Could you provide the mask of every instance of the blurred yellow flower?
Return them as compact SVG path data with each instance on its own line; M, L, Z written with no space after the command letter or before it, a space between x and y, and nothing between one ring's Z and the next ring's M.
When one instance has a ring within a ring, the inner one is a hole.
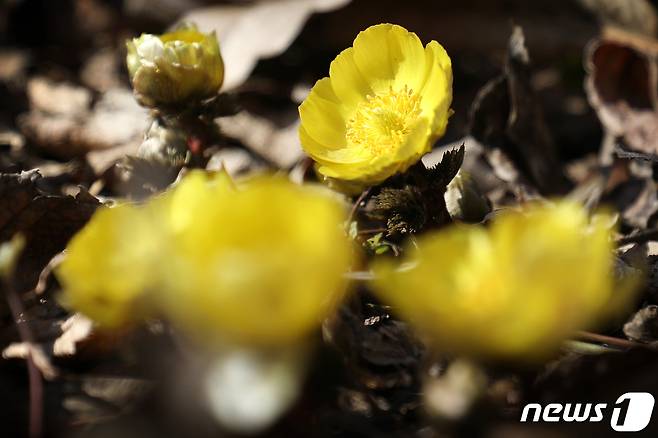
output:
M351 242L342 230L346 217L344 205L327 189L296 185L279 177L263 176L248 181L237 187L225 172L210 174L193 170L175 187L142 207L126 205L99 211L68 246L66 259L56 272L64 290L63 303L107 327L117 327L151 315L162 314L183 330L202 340L266 345L287 343L301 338L319 324L346 292L345 273L349 270L352 257Z
M449 116L452 97L452 74L450 57L439 43L432 41L424 47L416 35L397 25L381 24L369 28L359 34L351 47L341 52L331 64L329 76L318 81L299 109L301 119L300 136L303 148L317 163L316 170L338 189L354 193L370 185L376 185L395 173L402 172L419 160L445 131Z
M342 297L346 288L344 274L350 267L351 245L341 226L345 219L344 206L331 195L316 188L299 186L278 177L258 177L235 189L222 175L209 181L198 173L187 177L162 200L160 205L168 221L170 230L167 269L163 270L165 313L180 327L200 339L215 341L219 338L228 342L269 345L297 340L319 325L321 321Z
M440 350L461 354L502 358L540 359L554 352L564 340L577 330L587 328L627 301L630 295L627 291L613 290L613 251L609 224L602 217L589 223L587 213L577 204L564 201L552 206L531 206L522 213L516 212L505 213L496 219L490 228L460 225L420 237L416 248L409 248L408 264L397 269L391 261L377 262L374 267L376 278L374 286L379 296L419 329Z
M144 34L127 42L127 67L136 97L143 105L151 107L162 106L174 106L212 97L218 93L224 79L224 65L215 33L208 34L200 33L194 25L186 24L171 32L160 36Z
M143 296L146 291L157 284L156 266L160 234L156 232L147 216L137 207L125 204L112 208L102 208L97 211L89 222L68 244L66 257L56 272L64 292L61 298L66 306L81 312L105 327L113 328L139 321L149 312L149 304L144 302Z
M184 232L194 226L205 213L207 209L217 208L224 200L224 193L235 191L235 186L229 174L223 170L216 172L207 172L200 170L191 170L177 185L150 201L146 208L154 221L167 231L169 237Z

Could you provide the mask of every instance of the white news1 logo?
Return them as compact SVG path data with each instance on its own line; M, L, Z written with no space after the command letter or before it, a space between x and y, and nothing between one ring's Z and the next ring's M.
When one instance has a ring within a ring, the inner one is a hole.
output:
M524 407L520 421L524 422L528 421L535 422L541 421L548 422L599 422L603 421L606 417L608 407L606 403L550 403L545 406L535 403L530 403ZM625 432L636 432L645 429L651 420L655 400L652 394L645 392L629 392L620 396L614 404L610 418L610 426L614 431Z

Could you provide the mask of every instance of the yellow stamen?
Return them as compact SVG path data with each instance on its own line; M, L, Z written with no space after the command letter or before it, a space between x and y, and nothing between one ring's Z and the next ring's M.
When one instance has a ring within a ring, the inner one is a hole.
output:
M348 121L346 136L349 143L366 148L374 155L378 156L385 153L389 153L402 145L413 128L421 112L420 105L420 97L405 85L401 90L395 92L391 86L388 92L373 96L367 96L366 100L359 104L353 117Z

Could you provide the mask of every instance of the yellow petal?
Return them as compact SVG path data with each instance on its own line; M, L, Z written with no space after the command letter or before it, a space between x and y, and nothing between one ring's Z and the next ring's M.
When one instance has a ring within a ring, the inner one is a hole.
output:
M300 140L306 152L316 161L327 164L337 163L342 164L350 164L361 163L370 158L363 149L346 148L340 149L334 149L320 143L311 137L306 130L305 125L301 125L299 129Z
M368 96L374 94L367 81L359 71L354 60L354 49L351 47L342 51L332 62L330 66L330 76L332 88L338 98L349 108L354 108Z
M357 163L352 164L336 163L321 163L317 168L322 175L326 177L346 180L352 182L361 182L364 186L377 185L399 170L401 163L393 161L390 156L381 156Z
M320 323L345 292L346 284L343 275L351 259L350 243L340 227L346 216L343 206L334 198L313 188L297 186L282 178L258 177L247 182L231 195L204 206L202 214L173 239L163 295L166 312L181 329L204 342L216 342L218 338L234 342L264 345L276 345L297 341Z
M428 65L427 75L421 93L422 97L421 106L424 116L433 120L432 127L432 133L437 137L442 135L445 131L450 114L450 107L452 100L452 71L450 65L450 60L442 47L436 41L432 41L427 45L426 50Z
M57 269L57 276L63 287L62 299L65 305L83 313L106 327L116 327L136 321L143 317L148 311L140 305L143 295L159 281L154 257L157 252L156 247L161 235L152 227L143 211L135 207L126 204L111 208L102 208L97 211L87 225L69 243L65 260Z
M323 97L328 95L331 96L331 83L328 77L317 82L311 91L308 97L299 108L300 118L307 134L319 143L324 145L330 149L337 149L346 146L346 140L345 136L346 126L346 120L343 113L343 108L338 104Z
M432 144L428 142L429 136L429 122L426 118L421 118L412 129L405 142L396 154L396 159L400 161L404 161L406 166L415 163L419 157L430 151ZM413 159L411 163L406 163L409 159Z
M387 91L391 86L397 90L405 85L417 92L422 83L425 66L425 56L422 44L416 35L399 26L390 24L381 24L369 28L358 35L354 42L354 59L360 72L367 80L372 90L376 93Z

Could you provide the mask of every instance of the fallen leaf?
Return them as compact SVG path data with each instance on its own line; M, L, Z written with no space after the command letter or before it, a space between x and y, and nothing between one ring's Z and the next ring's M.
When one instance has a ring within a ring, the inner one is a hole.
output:
M18 119L18 124L23 134L40 148L57 157L67 159L84 155L88 152L113 148L130 146L136 152L149 122L147 111L136 103L131 92L124 88L113 88L102 94L92 107L92 95L86 88L62 83L57 83L41 78L35 78L28 83L28 93L31 109L28 113L21 114Z
M130 90L119 88L114 88L104 93L94 107L88 117L78 131L74 131L73 142L85 146L84 149L89 150L105 149L130 144L139 145L149 123L148 112L137 104Z
M127 156L118 160L114 166L104 175L106 184L116 193L132 199L144 199L163 190L175 181L181 169L180 165L174 166L164 162L156 160L151 160L139 157Z
M88 395L95 398L103 400L108 403L111 403L120 408L133 404L136 400L140 398L151 388L152 384L144 379L123 377L88 376L83 379L82 384L83 391Z
M505 72L485 85L478 94L471 108L470 115L470 134L481 143L487 147L501 150L514 163L516 168L544 194L564 194L568 188L568 182L561 170L549 129L546 123L541 105L530 84L530 61L522 29L516 26L509 40Z
M109 170L114 165L120 162L121 160L131 156L135 156L138 152L140 144L139 140L119 146L106 149L95 150L88 152L86 156L87 162L96 175L100 175Z
M585 88L590 103L595 110L607 134L613 138L621 138L628 147L632 150L654 155L658 154L658 98L655 93L658 88L658 42L655 38L638 35L620 29L608 27L604 29L600 38L592 41L586 50L585 59L588 75L585 82Z
M656 34L658 22L658 18L655 10L650 1L646 0L634 0L629 2L628 0L578 0L583 6L597 16L600 21L607 25L614 25L639 33L652 36Z
M137 404L144 399L153 386L151 382L139 378L125 377L85 375L76 383L74 393L63 399L64 408L74 416L74 422L80 425L92 425L105 422L120 415L124 415L134 410Z
M53 347L53 352L54 356L71 356L75 354L77 350L77 344L82 341L86 340L91 334L93 329L93 321L78 313L76 313L61 324L62 333L55 341Z
M83 189L76 197L49 194L38 187L41 176L37 170L18 174L0 174L0 241L7 241L20 232L26 239L25 248L19 259L14 280L18 293L23 292L34 288L43 269L55 255L63 250L71 237L86 223L100 203Z
M238 140L248 148L267 161L283 169L289 169L305 156L304 155L298 135L299 121L296 119L290 123L281 126L266 118L252 114L246 111L242 111L236 115L219 119L219 124L222 132L228 136Z
M148 22L155 21L161 24L166 25L172 22L191 9L199 7L204 4L204 0L131 0L122 4L123 12L133 19L142 20L146 19Z
M263 165L257 162L251 154L242 148L236 148L226 147L212 154L206 166L206 170L213 171L219 171L223 169L230 175L234 177L254 170L261 169Z
M654 305L649 305L637 311L628 322L624 325L623 330L624 333L629 339L642 342L654 342L658 340L658 306Z
M46 113L73 117L85 115L91 103L92 97L91 93L85 88L66 83L56 83L42 77L35 77L28 82L27 88L28 98L33 109Z
M423 345L412 333L408 325L391 317L387 308L381 305L365 303L358 296L342 307L335 315L324 323L323 334L326 342L334 346L364 385L370 389L387 390L413 387L417 383L420 362L425 350Z
M123 67L123 59L119 60L116 51L110 48L106 48L100 50L89 57L81 69L80 77L83 84L97 91L104 92L121 86L120 72Z
M484 146L471 136L466 136L456 141L440 147L436 147L433 151L424 156L422 160L426 167L431 167L440 162L445 152L449 150L457 148L461 145L465 146L464 160L460 169L470 174L477 184L485 193L500 187L500 178L495 175L495 169L492 169L492 165L486 156L487 152Z
M2 352L2 357L5 359L27 359L30 354L34 364L46 380L51 380L58 376L58 370L51 363L49 359L40 346L25 342L13 343L7 346Z
M216 30L225 66L224 90L234 89L245 81L260 59L279 55L287 49L301 30L306 21L313 13L330 11L347 5L352 0L278 0L276 1L260 1L238 4L217 5L193 10L183 16L180 21L195 22L204 33Z

